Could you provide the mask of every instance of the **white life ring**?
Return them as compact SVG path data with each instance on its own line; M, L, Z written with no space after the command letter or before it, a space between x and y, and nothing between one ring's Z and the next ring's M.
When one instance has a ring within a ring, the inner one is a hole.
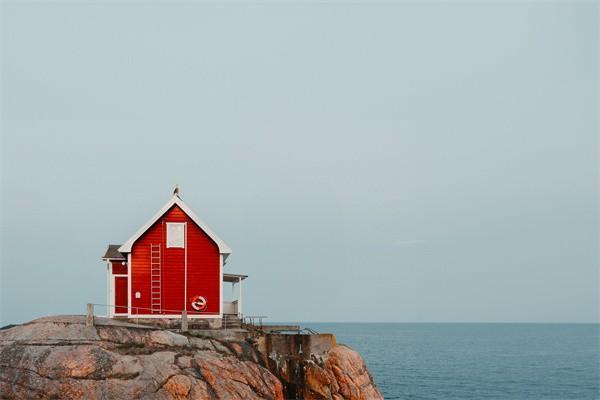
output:
M207 301L204 297L200 296L194 296L191 301L191 305L194 310L198 311L202 311L206 309L207 305Z

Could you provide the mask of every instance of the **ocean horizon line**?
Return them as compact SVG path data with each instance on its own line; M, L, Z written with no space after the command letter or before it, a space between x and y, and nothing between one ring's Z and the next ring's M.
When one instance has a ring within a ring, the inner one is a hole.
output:
M472 324L483 325L481 324L498 325L600 325L600 321L593 322L593 321L574 322L562 321L539 322L519 321L496 321L492 322L488 321L412 321L352 321L347 321L267 321L264 322L265 325L276 324L310 324L314 323L319 324L442 324L446 325L457 324L461 324L465 325Z

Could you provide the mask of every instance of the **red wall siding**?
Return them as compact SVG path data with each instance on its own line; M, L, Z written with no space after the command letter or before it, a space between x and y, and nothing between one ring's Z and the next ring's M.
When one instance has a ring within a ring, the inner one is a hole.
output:
M125 275L128 273L127 269L127 265L122 265L122 261L117 260L113 260L112 262L111 260L112 268L112 273L116 275L117 274L121 274Z
M131 256L132 286L131 291L132 313L145 314L151 314L150 287L150 244L161 244L162 304L163 314L180 314L184 306L184 259L185 250L181 248L166 248L166 222L187 222L187 306L188 314L201 314L218 315L221 301L220 294L220 256L218 247L176 204L166 213L133 244ZM201 295L207 299L207 309L202 312L197 312L190 306L190 300L197 295ZM138 290L141 294L141 298L136 300L135 295ZM135 307L146 308L136 311Z

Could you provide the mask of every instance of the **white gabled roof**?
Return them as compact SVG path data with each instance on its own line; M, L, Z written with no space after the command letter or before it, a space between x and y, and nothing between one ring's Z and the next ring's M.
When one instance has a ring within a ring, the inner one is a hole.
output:
M174 205L178 206L217 244L220 254L224 254L225 258L232 252L228 245L216 235L201 219L197 217L191 209L180 199L178 195L174 195L156 214L118 249L119 252L124 253L130 253L134 243L157 221Z

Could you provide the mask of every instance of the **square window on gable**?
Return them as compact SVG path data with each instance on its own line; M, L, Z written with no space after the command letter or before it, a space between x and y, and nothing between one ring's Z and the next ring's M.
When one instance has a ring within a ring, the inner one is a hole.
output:
M185 229L186 223L166 223L167 228L166 235L166 248L185 248Z

